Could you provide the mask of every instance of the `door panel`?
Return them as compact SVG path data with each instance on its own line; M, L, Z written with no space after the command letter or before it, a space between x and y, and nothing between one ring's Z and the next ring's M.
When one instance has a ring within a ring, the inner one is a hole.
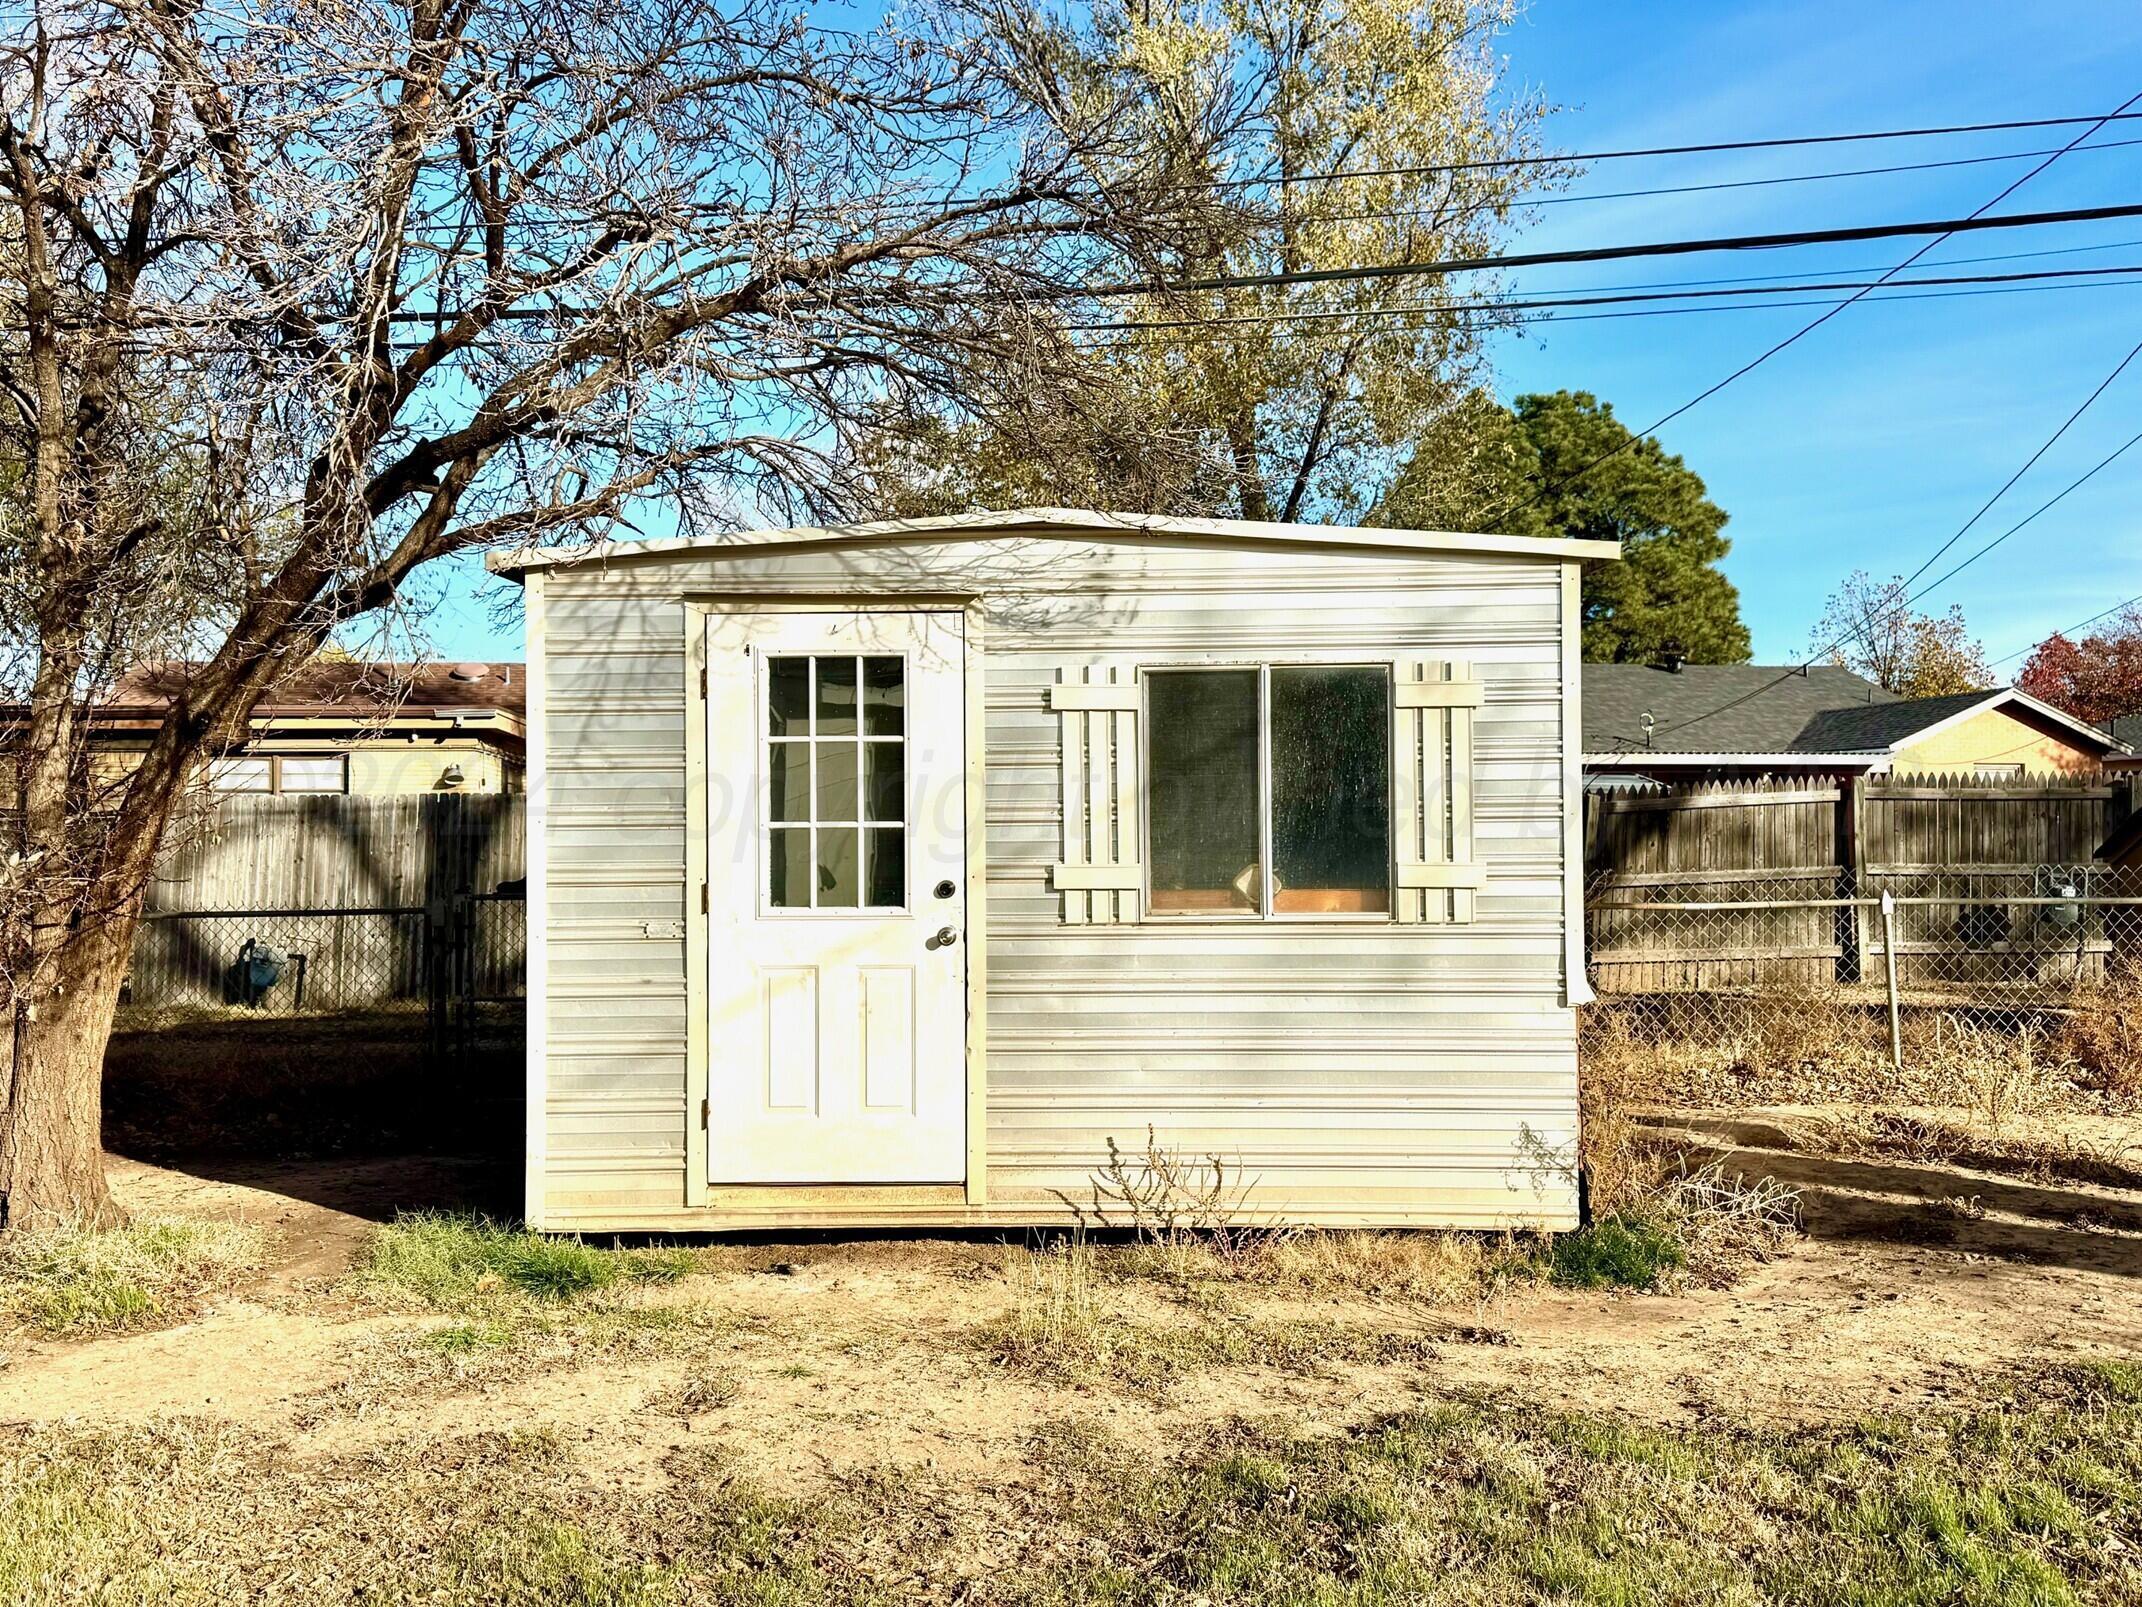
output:
M954 1183L965 1178L965 1098L965 694L963 616L945 611L747 612L708 615L709 1173L711 1182Z

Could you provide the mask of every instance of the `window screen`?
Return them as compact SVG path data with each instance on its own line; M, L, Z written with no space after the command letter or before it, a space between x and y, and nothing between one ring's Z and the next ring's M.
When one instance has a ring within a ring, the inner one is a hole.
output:
M214 761L209 768L209 785L215 790L225 792L270 792L272 788L271 760L264 758L234 758Z
M1149 821L1151 908L1159 912L1208 911L1262 912L1259 764L1259 671L1251 670L1155 672L1148 676Z
M1377 667L1274 668L1270 672L1270 751L1275 912L1387 912L1389 908L1390 693L1388 671Z

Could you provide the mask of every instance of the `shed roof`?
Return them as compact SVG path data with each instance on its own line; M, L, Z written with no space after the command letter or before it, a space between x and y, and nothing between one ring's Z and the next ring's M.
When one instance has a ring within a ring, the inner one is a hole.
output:
M503 551L491 554L487 564L495 572L518 578L530 570L624 559L656 559L771 546L883 546L985 539L1001 535L1090 536L1154 543L1361 549L1406 553L1475 553L1566 560L1618 558L1619 543L1609 540L1519 536L1167 516L1034 507L1008 512L982 512L826 526L747 530L721 534Z

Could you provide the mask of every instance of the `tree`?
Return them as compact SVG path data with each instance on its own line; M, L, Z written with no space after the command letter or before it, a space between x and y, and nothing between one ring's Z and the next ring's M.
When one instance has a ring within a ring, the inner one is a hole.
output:
M1903 577L1877 584L1865 570L1853 572L1827 602L1807 656L1846 667L1904 698L1936 697L1989 688L1996 682L1979 643L1970 636L1960 606L1954 605L1942 616L1913 611Z
M1583 582L1583 653L1592 662L1652 662L1670 646L1695 663L1745 662L1752 648L1735 588L1717 567L1731 547L1721 532L1729 516L1708 498L1704 481L1652 437L1636 442L1608 405L1585 391L1522 395L1508 411L1483 394L1449 415L1448 426L1424 435L1376 508L1374 521L1385 525L1619 540L1621 561L1587 566Z
M2142 606L2130 605L2112 620L2077 643L2057 631L2038 645L2024 664L2015 684L2021 689L2081 719L2108 729L2115 719L2142 713Z
M1129 95L1139 74L1072 67L1121 44L1045 23L1016 0L922 0L875 29L823 29L775 0L343 0L210 10L191 0L29 0L0 19L0 453L23 467L0 532L0 622L27 710L7 734L16 794L0 890L8 1023L0 1065L0 1227L111 1218L98 1144L100 1068L146 880L177 804L210 756L243 740L254 705L338 632L393 611L418 565L473 547L854 511L868 497L846 445L867 416L957 407L984 421L1021 385L1078 388L1088 365L1067 333L1093 280L1147 274L1238 235L1229 197L1199 182L1275 102L1207 72L1175 76L1165 123ZM86 758L97 698L127 664L148 655L181 662L182 684L137 769L100 794Z
M1201 144L1208 178L1242 207L1158 265L1169 282L1213 287L1107 301L1082 340L1093 358L1095 386L1076 396L1027 373L1023 404L979 421L960 405L921 417L888 415L868 453L889 502L921 513L1048 503L1284 520L1356 516L1391 475L1401 448L1464 403L1483 371L1483 336L1512 322L1493 307L1494 284L1475 275L1456 297L1438 274L1272 283L1273 276L1491 254L1530 192L1561 181L1567 170L1538 158L1539 100L1501 91L1492 40L1514 13L1509 0L1246 0L1219 6L1102 0L1091 41L1059 51L1066 84L1100 80L1143 109L1138 137L1174 144L1222 103L1238 109Z

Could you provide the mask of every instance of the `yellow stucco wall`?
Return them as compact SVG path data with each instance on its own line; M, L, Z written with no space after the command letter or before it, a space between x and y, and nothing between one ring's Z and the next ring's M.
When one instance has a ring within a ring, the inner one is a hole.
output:
M2027 721L2004 708L1987 711L1900 749L1892 766L1897 774L1967 774L1979 766L2021 765L2026 775L2057 775L2098 769L2099 756L2054 733L2052 729Z

